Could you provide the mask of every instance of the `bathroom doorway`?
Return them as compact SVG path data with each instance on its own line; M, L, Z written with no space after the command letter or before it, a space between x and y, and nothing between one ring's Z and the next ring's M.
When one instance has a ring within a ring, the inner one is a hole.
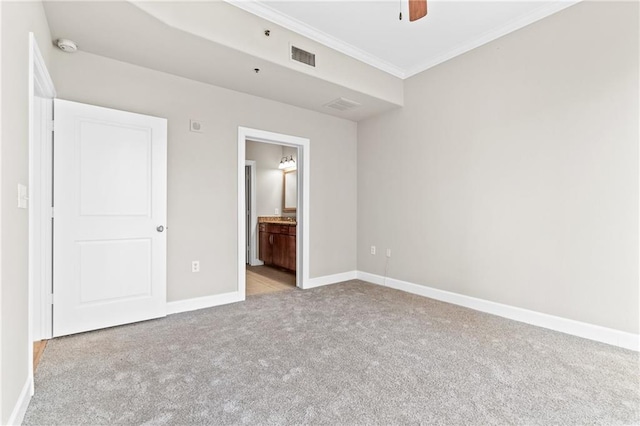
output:
M238 265L239 291L244 297L288 289L303 288L309 280L308 261L309 240L308 235L309 214L308 209L309 139L239 127L238 147L238 220L239 261Z
M297 170L298 148L284 145L247 140L245 152L245 203L247 211L246 242L246 296L296 289L297 246L296 242L297 230ZM251 222L252 212L257 216L257 223Z

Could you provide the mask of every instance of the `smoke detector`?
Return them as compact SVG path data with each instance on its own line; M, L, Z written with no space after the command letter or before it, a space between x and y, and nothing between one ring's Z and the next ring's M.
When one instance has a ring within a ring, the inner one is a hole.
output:
M71 53L75 52L78 48L76 43L74 41L66 39L57 39L56 43L59 49L67 53Z

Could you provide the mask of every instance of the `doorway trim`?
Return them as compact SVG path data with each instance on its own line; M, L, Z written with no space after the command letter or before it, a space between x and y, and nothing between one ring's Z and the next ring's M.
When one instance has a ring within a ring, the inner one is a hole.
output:
M310 168L310 139L240 126L238 126L238 159L237 163L238 189L238 239L238 291L244 301L246 297L246 258L244 241L246 237L245 192L245 169L246 141L248 140L264 143L289 146L298 148L298 177L297 212L296 219L298 226L298 231L296 237L296 248L297 252L296 261L296 281L299 288L304 289L309 287L309 207L310 188L309 184Z
M31 385L31 396L34 392L33 383L33 343L35 339L41 340L51 338L52 329L51 306L51 288L52 276L51 272L52 240L51 225L52 169L53 100L56 96L55 88L33 33L29 33L29 74L28 79L29 131L29 180L28 184L29 202L28 222L29 236L28 271L28 335L29 377Z
M249 255L248 264L252 266L258 266L263 265L262 261L258 259L257 246L257 212L255 207L257 198L256 189L256 161L250 160L245 160L245 167L250 167L250 199L250 216L249 220L251 225L250 229L254 230L249 239Z

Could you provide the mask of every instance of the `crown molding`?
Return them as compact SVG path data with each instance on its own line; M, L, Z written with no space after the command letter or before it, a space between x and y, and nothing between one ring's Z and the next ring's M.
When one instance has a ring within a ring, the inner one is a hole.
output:
M406 69L399 67L366 52L350 44L336 38L272 8L262 1L232 0L223 0L228 3L259 17L274 23L362 62L401 79L406 79L446 61L492 41L578 3L583 0L561 0L548 4L492 30L486 32L480 36L433 58L428 59L416 66Z
M405 70L405 79L415 75L455 57L481 46L551 15L578 3L583 0L561 0L552 4L544 6L511 21L502 26L495 28L472 40L466 43L459 45L443 54L427 60L414 67Z
M337 51L394 76L402 79L406 78L406 74L405 70L339 39L308 25L303 22L282 13L274 9L263 2L259 1L235 0L223 0L226 2L259 17L281 26L287 29Z

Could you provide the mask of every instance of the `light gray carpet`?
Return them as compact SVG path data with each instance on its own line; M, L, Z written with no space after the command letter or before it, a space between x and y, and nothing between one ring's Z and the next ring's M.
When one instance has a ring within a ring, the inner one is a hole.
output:
M47 346L36 375L36 392L26 415L25 424L330 424L441 424L445 425L550 424L640 424L639 357L636 353L358 281L303 291L298 290L255 296L245 302L172 316L162 319L52 340Z

